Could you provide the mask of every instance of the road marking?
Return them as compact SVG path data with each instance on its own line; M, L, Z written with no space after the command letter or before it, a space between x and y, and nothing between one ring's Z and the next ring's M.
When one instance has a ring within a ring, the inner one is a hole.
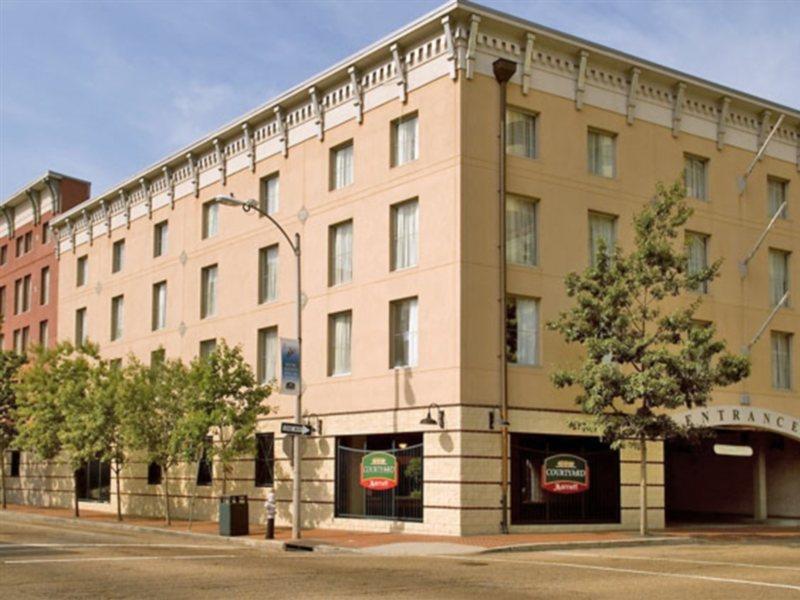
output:
M439 556L435 558L462 561L507 563L543 566L552 566L621 573L699 580L750 586L786 589L800 591L800 586L759 581L737 579L691 574L669 573L654 571L610 567L563 562L547 561L532 561L505 559L495 559L482 557L478 559L455 556Z
M0 550L11 549L40 548L80 548L84 547L88 548L103 547L144 547L167 548L176 548L221 549L229 549L225 546L215 545L171 544L121 543L26 543L6 544L0 543Z
M191 560L208 559L231 558L236 558L236 556L227 554L219 554L215 555L202 555L172 556L135 556L113 557L86 557L76 558L42 559L10 560L4 561L4 564L30 564L53 563L86 562L134 561L151 560Z
M568 556L595 557L600 558L641 560L652 561L660 561L682 563L711 565L732 566L750 568L782 570L796 571L800 571L800 567L796 567L750 563L732 562L674 558L653 556L629 555L610 555L598 553L559 551L546 551L545 554Z

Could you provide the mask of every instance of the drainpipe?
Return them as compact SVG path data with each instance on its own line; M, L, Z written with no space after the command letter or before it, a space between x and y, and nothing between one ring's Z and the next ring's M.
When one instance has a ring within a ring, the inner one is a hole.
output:
M507 270L506 257L506 210L505 206L506 186L506 107L507 83L516 71L517 63L506 59L497 59L493 64L493 71L499 86L499 133L498 198L499 220L498 244L499 274L498 298L499 321L498 333L499 337L500 383L499 390L501 425L501 532L505 534L509 533L509 448L507 380L508 372L506 350L506 318Z

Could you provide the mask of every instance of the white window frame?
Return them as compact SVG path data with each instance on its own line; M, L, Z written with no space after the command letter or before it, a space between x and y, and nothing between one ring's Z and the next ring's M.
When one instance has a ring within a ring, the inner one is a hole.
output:
M508 362L513 365L524 366L540 366L540 339L541 335L540 328L540 302L538 298L514 295L508 295L506 302L506 339L508 339L508 333L510 312L513 308L516 325L516 349L506 348ZM521 303L533 321L524 329L520 327L520 307ZM524 346L520 344L521 339L531 342ZM521 348L526 349L524 353L519 352ZM521 353L523 359L519 360Z
M419 157L419 117L417 112L413 112L393 120L391 123L391 153L390 164L392 168L401 166L417 160ZM412 133L413 139L411 144L401 147L401 137L407 135L410 129Z
M353 275L353 220L349 219L334 224L329 227L329 287L351 283Z
M390 368L400 368L417 367L419 358L419 307L418 296L392 301L390 305ZM407 317L407 329L401 329L404 310Z
M328 319L328 376L334 376L350 375L351 371L352 343L352 310L346 310L335 313L329 314Z
M354 141L351 139L330 149L330 191L342 189L353 184L354 180Z
M611 132L599 130L600 129L589 128L587 138L587 152L588 170L590 174L605 178L614 179L617 175L617 135ZM606 141L610 147L610 164L606 164L605 160L608 150L605 145Z
M771 331L771 338L772 388L782 390L793 390L793 374L792 370L793 354L793 335L787 332ZM782 365L781 361L785 361Z
M708 183L708 169L709 159L691 154L684 154L684 183L686 190L687 197L703 201L708 201L709 196Z
M279 252L279 244L274 244L259 249L259 265L258 296L258 303L262 304L275 301L278 297Z
M514 194L507 194L505 206L506 214L506 261L512 264L533 267L538 265L538 200ZM532 228L522 224L522 210L516 211L512 210L515 204L523 205L532 212ZM515 218L515 213L519 213L520 218Z
M124 295L119 295L111 298L111 316L110 339L112 341L118 340L122 337L124 330Z
M390 258L392 271L396 271L416 267L419 261L419 202L416 197L391 206L391 254ZM404 232L399 232L401 211L414 207L414 218Z
M280 345L277 326L263 327L257 331L257 358L256 373L258 381L261 385L266 385L278 379L278 359L280 351Z
M201 303L200 318L204 319L215 316L217 312L218 275L219 271L217 263L206 266L201 269Z
M506 111L506 154L535 160L538 156L538 114L515 107L508 107ZM524 122L523 126L518 127L519 131L515 130L515 125Z

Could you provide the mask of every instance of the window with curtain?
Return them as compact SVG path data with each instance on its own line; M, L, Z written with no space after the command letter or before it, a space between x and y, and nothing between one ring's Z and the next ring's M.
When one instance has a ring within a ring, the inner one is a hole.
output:
M506 150L507 154L529 158L536 158L537 149L536 146L536 125L537 119L536 115L515 109L508 108L506 112Z
M784 206L787 196L787 182L773 178L768 178L768 215L770 219L780 210L780 214L779 218L786 219L788 211L786 206Z
M352 269L353 223L351 219L331 226L329 230L329 285L334 286L352 281Z
M686 247L688 262L688 273L691 275L697 274L708 268L708 243L709 237L703 234L691 232L686 232ZM703 282L694 290L701 293L708 293L708 282Z
M769 249L769 256L770 282L770 297L772 306L776 306L789 290L789 265L790 253L788 252L776 249Z
M261 179L260 194L260 209L270 215L276 213L279 209L279 176L277 172Z
M418 201L414 199L394 205L392 209L392 270L396 270L416 266L418 261Z
M350 141L331 150L330 157L330 189L334 190L349 186L353 181L353 142Z
M537 201L530 199L512 195L507 195L506 200L506 260L511 263L530 266L536 266L538 261L537 252Z
M539 320L538 299L508 296L506 306L506 349L507 359L510 363L524 365L539 365L538 354L539 336L538 332L539 326Z
M201 269L201 319L215 315L217 310L217 280L218 270L217 265L211 265Z
M342 375L350 373L351 365L351 341L352 311L344 311L338 313L329 315L329 375Z
M262 328L258 330L257 349L257 376L259 383L263 385L268 384L277 378L277 359L279 351L278 336L278 332L277 327Z
M154 331L164 328L166 325L167 299L167 281L162 281L153 285L152 292L152 311L151 328Z
M612 255L616 244L616 216L598 213L589 213L589 248L591 265L596 266L601 246L604 247L607 255Z
M218 224L219 204L213 201L210 201L203 204L202 211L202 239L213 237L218 234Z
M416 366L418 362L418 301L416 297L393 301L390 306L391 318L391 367L405 367Z
M122 270L124 264L125 250L125 239L121 239L114 242L112 248L112 273L116 273Z
M392 122L392 166L399 166L418 159L418 117L417 112L397 119Z
M772 353L772 371L773 387L777 389L783 389L788 390L792 388L792 378L791 367L792 363L791 350L793 336L790 333L771 331Z
M117 340L123 335L124 305L124 295L115 296L111 301L111 326L110 337L111 341Z
M79 346L84 344L87 339L87 311L85 307L76 310L75 317L75 333L74 340L75 344Z
M591 130L588 133L588 160L589 172L595 175L611 178L615 177L615 148L616 136L612 134Z
M215 337L210 339L202 340L199 345L199 354L200 358L205 359L212 355L216 349L216 345L217 343Z
M259 303L263 303L273 301L277 299L278 266L278 244L259 249Z
M684 182L687 196L693 198L701 200L707 200L707 159L689 155L685 155Z

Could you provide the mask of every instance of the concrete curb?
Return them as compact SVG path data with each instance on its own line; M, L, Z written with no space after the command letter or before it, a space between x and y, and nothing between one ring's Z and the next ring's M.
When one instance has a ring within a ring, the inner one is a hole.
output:
M509 552L519 552L588 549L617 548L665 545L697 544L702 541L688 537L651 537L639 539L595 540L582 541L578 540L561 542L523 543L484 549L480 554L487 554Z

